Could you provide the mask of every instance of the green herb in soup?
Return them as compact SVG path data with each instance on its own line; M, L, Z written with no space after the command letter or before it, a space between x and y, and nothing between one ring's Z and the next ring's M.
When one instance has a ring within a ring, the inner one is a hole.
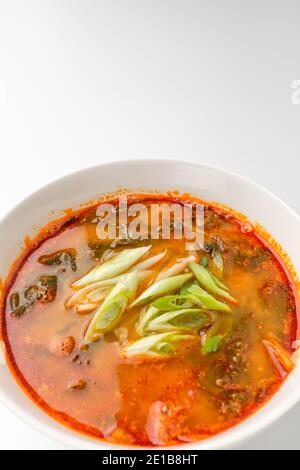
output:
M28 247L10 277L5 290L5 302L2 320L3 336L12 370L33 400L55 419L77 431L114 443L145 446L170 445L200 440L225 430L240 422L260 407L275 393L294 366L297 319L295 289L286 268L273 249L254 229L243 230L243 224L231 213L206 205L204 209L204 246L190 246L185 238L179 239L175 236L176 223L172 221L169 239L134 237L129 233L121 239L99 239L97 235L97 206L83 209L46 228L35 243ZM134 197L128 201L143 202L149 212L153 203L174 204L172 197L157 196ZM186 199L177 197L176 202L184 203Z

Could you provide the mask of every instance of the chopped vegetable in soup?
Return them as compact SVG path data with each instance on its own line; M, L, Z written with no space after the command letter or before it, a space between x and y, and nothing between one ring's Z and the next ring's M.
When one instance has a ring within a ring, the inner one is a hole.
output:
M275 393L294 366L297 319L296 291L286 268L273 249L255 230L241 222L231 212L204 205L204 246L187 249L186 239L176 239L172 230L170 239L125 238L120 240L98 240L96 229L96 206L83 209L43 231L39 239L29 247L14 268L6 288L2 327L9 363L15 376L29 396L45 411L58 421L80 432L115 443L144 446L174 445L203 439L225 430L240 422L260 407ZM154 199L148 196L139 199L149 208ZM162 202L172 205L173 199L160 196Z

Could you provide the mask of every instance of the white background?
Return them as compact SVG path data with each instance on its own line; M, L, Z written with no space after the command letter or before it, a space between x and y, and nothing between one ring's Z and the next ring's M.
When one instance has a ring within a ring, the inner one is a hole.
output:
M300 2L296 0L143 0L26 0L0 0L0 156L1 162L0 217L25 196L46 183L74 170L106 161L131 158L174 157L219 165L248 177L270 189L299 212L300 106L291 103L292 83L300 77ZM0 405L0 449L54 449L62 447L27 426ZM300 449L300 404L273 426L243 445L242 449Z

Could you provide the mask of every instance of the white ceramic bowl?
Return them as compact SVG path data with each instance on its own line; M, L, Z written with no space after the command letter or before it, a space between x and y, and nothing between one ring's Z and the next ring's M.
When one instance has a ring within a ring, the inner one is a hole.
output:
M208 201L217 201L245 214L254 222L259 222L282 246L289 255L298 273L300 272L300 252L299 248L300 230L300 218L295 212L268 191L244 178L224 170L194 163L174 160L132 160L101 165L83 170L62 178L44 187L30 196L16 207L0 222L0 276L5 279L11 263L19 254L24 236L33 234L50 220L56 219L60 211L66 208L78 208L82 201L125 187L134 192L139 189L150 190L156 189L161 191L177 189L181 192L187 192ZM232 447L266 427L293 406L300 399L300 362L280 389L264 407L241 424L212 438L183 446L187 449L219 449ZM92 449L104 449L121 448L85 437L66 428L51 419L27 398L12 377L4 364L1 364L0 399L21 418L35 428L71 448Z

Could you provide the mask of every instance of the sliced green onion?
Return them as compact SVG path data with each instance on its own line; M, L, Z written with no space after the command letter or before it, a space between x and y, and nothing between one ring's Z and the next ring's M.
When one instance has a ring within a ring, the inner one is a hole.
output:
M89 343L97 340L106 332L112 329L117 324L125 310L129 302L134 296L136 292L138 284L138 276L137 271L134 271L123 276L123 277L112 290L98 309L95 314L89 325L84 338L84 344Z
M185 270L189 262L194 262L197 258L193 255L185 259L178 260L178 262L172 265L172 266L165 270L160 272L156 278L156 282L160 280L168 278L179 274Z
M163 313L149 322L146 328L147 331L161 331L184 330L188 330L201 328L205 326L209 323L210 319L208 315L199 309L183 309L170 312Z
M139 263L135 266L135 269L140 270L148 269L157 263L166 255L167 251L167 249L162 252L155 255Z
M110 290L110 288L108 287L101 287L92 291L86 295L87 298L89 302L99 302L105 299L108 294Z
M176 348L183 342L189 340L194 340L198 338L194 335L186 335L178 334L175 332L166 332L168 333L163 333L144 337L128 346L123 350L125 357L138 356L148 356L152 357L167 356L176 352Z
M95 310L97 307L98 306L97 303L88 303L86 304L79 304L76 308L76 310L78 314L86 314L91 312Z
M213 276L215 284L220 288L225 290L225 291L229 292L229 288L225 285L215 276L211 273L210 272L211 276Z
M213 258L213 262L220 272L223 273L224 267L223 257L219 251L218 251L214 253Z
M89 273L79 280L72 284L72 287L78 288L100 281L106 280L123 273L132 266L143 256L150 250L151 246L151 245L145 247L136 248L130 249L125 249L115 256L102 264L95 266Z
M195 305L202 308L202 302L195 296L186 294L188 295L177 295L165 296L158 299L154 301L153 306L160 310L165 312L168 311L175 311L184 308L188 308Z
M202 348L202 352L203 354L207 354L216 352L219 348L223 339L222 336L216 335L218 336L214 336L206 340Z
M136 295L137 290L139 282L139 272L137 271L133 271L131 272L123 275L123 279L120 281L122 282L127 286L128 290L129 301L132 302Z
M152 285L141 294L133 303L130 307L134 307L147 304L148 303L160 296L174 293L184 284L194 276L190 273L187 273L161 280L157 282Z
M202 306L202 308L210 310L222 311L227 312L231 312L231 308L226 304L216 299L211 295L203 289L195 282L189 285L186 289L188 294L189 293L193 295L192 296L196 297L201 302Z
M211 293L228 300L231 302L236 303L236 301L228 292L228 288L221 283L210 271L203 266L195 263L189 263L189 267L191 271L195 274L197 280L201 287Z
M202 353L205 354L211 353L217 351L221 345L222 341L232 328L232 324L233 320L231 315L225 315L220 317L208 331L205 341L202 347Z
M149 322L161 313L159 310L152 305L148 306L150 307L144 307L141 312L139 316L138 322L136 324L136 330L139 335L142 336L145 334L145 330Z
M105 287L109 288L115 286L118 282L122 280L124 275L120 275L113 278L97 282L86 286L77 291L67 300L66 304L66 308L71 308L77 303L81 302L89 293L99 288L105 288ZM139 282L141 282L147 278L151 273L150 269L149 271L138 271Z
M191 286L196 285L198 285L194 279L193 281L189 282L188 282L184 285L183 286L180 290L179 294L182 295L186 295L190 294L190 290L189 290Z

